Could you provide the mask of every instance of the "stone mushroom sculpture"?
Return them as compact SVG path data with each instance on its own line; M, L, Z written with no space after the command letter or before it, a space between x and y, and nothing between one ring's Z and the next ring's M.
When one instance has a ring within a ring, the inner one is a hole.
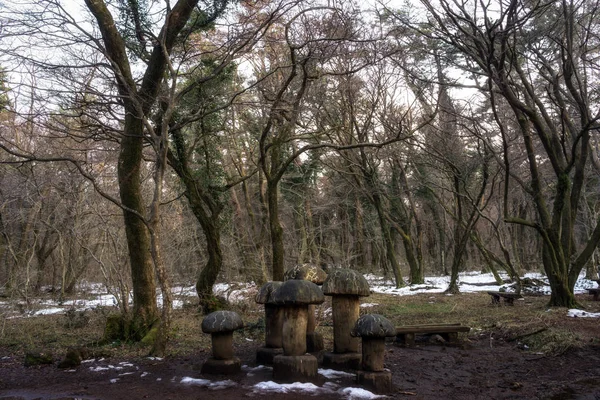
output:
M255 300L258 304L264 304L265 312L265 346L257 349L257 364L273 364L273 358L277 355L283 354L282 337L283 315L282 308L273 302L272 297L273 293L281 286L282 282L276 281L272 281L264 284L257 293Z
M202 373L221 374L233 374L241 371L241 363L240 359L234 356L233 347L233 332L243 327L243 323L241 318L236 312L230 311L217 311L207 315L203 320L201 326L203 333L211 333L213 356L204 363L201 370Z
M308 305L313 304L321 304L324 300L324 296L318 286L311 282L303 280L287 280L272 295L272 301L283 308L282 344L284 354L275 356L273 360L273 376L276 381L293 382L305 382L314 381L317 377L318 363L316 357L306 353L306 329L308 321Z
M357 382L372 389L377 393L389 393L392 389L392 385L391 372L384 370L385 340L386 337L394 337L396 334L396 328L388 319L381 315L377 314L368 314L360 317L357 321L352 332L352 336L362 337L362 358L361 369L357 371Z
M345 269L336 269L329 274L323 285L323 294L332 296L332 313L334 329L334 351L325 353L322 364L327 367L356 370L360 367L361 356L359 350L360 339L350 335L359 316L360 297L370 295L369 285L363 275L353 270Z
M321 286L327 277L326 272L316 265L308 264L303 265L294 267L286 271L284 275L284 280L296 279L309 281ZM306 336L307 346L307 352L311 353L320 351L324 349L324 345L323 336L319 333L315 331L316 325L315 311L316 307L314 304L310 304L308 310L308 319Z

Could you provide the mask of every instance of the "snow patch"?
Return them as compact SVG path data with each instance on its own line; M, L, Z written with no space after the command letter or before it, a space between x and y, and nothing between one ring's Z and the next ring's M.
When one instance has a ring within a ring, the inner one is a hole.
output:
M288 393L293 392L298 392L307 394L316 392L321 388L311 383L302 383L298 382L286 384L282 384L271 381L267 381L265 382L260 382L254 385L254 392Z
M364 303L359 305L361 306L359 307L364 308L369 308L374 307L380 305L377 303Z
M577 309L569 309L567 313L568 318L569 317L580 318L600 318L600 313L592 313Z
M302 383L298 382L286 384L281 384L271 381L267 381L265 382L261 382L254 385L252 394L271 393L299 393L308 395L331 394L337 393L349 400L366 400L379 398L387 396L376 395L364 389L358 388L343 388L338 390L339 386L332 382L327 382L321 387L315 385L311 383ZM325 371L332 371L334 370L322 370ZM337 373L341 371L334 371Z
M340 394L345 395L348 400L364 400L382 398L387 396L377 395L371 392L361 388L357 388L347 387L349 388L344 388L340 390Z
M355 377L355 374L331 369L318 369L318 373L324 376L325 378L330 379L335 379L343 377Z
M229 388L237 385L237 383L231 380L212 381L205 379L201 379L188 377L184 377L181 381L182 384L196 386L205 387L211 390L217 390Z

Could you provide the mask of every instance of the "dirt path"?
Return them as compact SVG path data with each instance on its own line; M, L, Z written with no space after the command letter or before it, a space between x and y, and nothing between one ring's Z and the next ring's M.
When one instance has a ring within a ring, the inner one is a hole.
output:
M422 399L600 399L600 346L592 345L566 352L558 356L545 356L522 350L518 343L495 340L490 335L472 336L459 346L445 346L425 343L412 348L405 348L389 343L387 347L386 364L393 374L395 392L390 398ZM331 379L323 379L318 385L327 389L316 392L273 393L256 390L254 384L271 380L271 369L255 369L254 356L256 348L250 344L237 349L240 357L248 367L241 373L232 377L201 376L197 368L202 362L206 353L196 356L158 360L144 358L132 360L112 359L90 361L71 371L60 370L54 365L25 368L21 360L3 356L0 348L0 399L208 399L241 399L267 396L270 400L315 397L321 399L340 399L349 397L338 392L342 388L356 385L350 375ZM229 378L231 387L216 390L200 386L181 383L184 377L201 378L216 381Z

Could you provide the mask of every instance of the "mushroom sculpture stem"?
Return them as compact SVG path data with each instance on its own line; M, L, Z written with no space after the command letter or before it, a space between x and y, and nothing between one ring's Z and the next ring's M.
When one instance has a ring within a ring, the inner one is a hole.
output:
M316 380L317 376L318 365L316 357L306 353L306 330L308 318L308 304L321 304L324 300L324 296L318 286L311 282L303 280L287 280L273 293L272 301L283 308L283 321L282 334L283 354L273 357L273 376L276 381L304 382Z
M292 280L306 280L318 285L322 285L327 276L326 272L317 266L310 264L305 264L300 266L296 266L286 271L284 278L285 281ZM307 346L306 351L311 353L318 352L324 349L323 337L320 333L315 331L316 325L316 319L315 315L316 307L314 304L308 304L308 317L306 331L306 338Z
M278 305L273 303L272 298L276 290L281 286L281 282L276 281L265 283L258 292L255 299L258 304L264 304L265 314L265 346L258 349L256 357L258 364L272 364L275 356L283 353L282 337L283 315L283 309Z
M233 346L233 332L225 332L221 333L213 333L211 336L213 357L214 359L221 360L231 359L234 357Z
M323 365L330 368L337 368L355 370L360 367L361 357L359 350L359 339L351 336L351 331L359 316L359 297L369 295L370 291L368 283L362 274L350 269L336 269L329 274L323 285L323 294L332 296L332 309L334 337L334 349L333 353L328 352L323 355Z
M350 333L359 317L360 304L358 296L336 295L332 297L332 316L334 323L334 353L347 353L351 352L355 353L359 351L360 338L352 337Z
M283 326L282 330L283 346L284 355L297 356L303 355L307 352L306 337L306 329L308 321L308 307L306 306L290 307L285 307L283 315Z
M265 343L266 347L273 348L282 348L282 340L281 331L283 323L283 314L282 310L278 306L270 304L265 304Z

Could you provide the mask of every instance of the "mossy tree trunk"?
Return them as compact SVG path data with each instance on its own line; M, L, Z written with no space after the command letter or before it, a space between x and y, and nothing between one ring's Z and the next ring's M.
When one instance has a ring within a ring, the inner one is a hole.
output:
M129 328L132 339L142 339L160 318L157 307L156 296L155 270L151 252L150 234L147 226L146 207L142 194L141 176L143 159L143 148L145 141L145 124L158 96L158 92L167 69L168 57L181 31L185 26L198 2L197 0L180 0L175 3L169 13L165 15L165 21L156 41L147 56L147 66L141 81L134 77L125 40L105 0L85 0L85 4L95 19L101 35L105 56L109 59L118 91L122 99L125 117L118 161L118 180L131 268L134 307ZM128 3L128 7L138 7L137 3ZM146 43L143 39L139 45L145 49ZM129 10L139 13L139 9ZM138 38L144 36L139 32Z
M284 263L283 229L279 217L279 191L278 186L279 180L272 179L268 179L267 184L267 201L269 213L269 224L271 237L272 255L272 279L275 281L283 281L285 268ZM274 148L272 156L272 164L276 158L275 154L279 152Z
M131 114L127 114L125 120L124 135L121 141L121 147L118 163L118 179L120 191L120 198L124 208L123 214L128 247L132 281L133 301L133 308L131 318L131 326L128 330L132 339L139 340L144 337L159 318L156 296L156 285L154 265L150 251L150 235L145 220L145 204L142 195L141 178L142 153L144 141L142 120Z
M175 142L175 151L169 153L169 162L182 181L186 189L185 195L193 213L203 230L206 241L206 250L208 254L208 259L201 271L196 282L196 291L199 298L200 305L205 311L210 311L213 295L212 289L221 270L223 262L223 257L221 243L221 235L220 216L223 209L223 204L220 199L221 192L217 189L212 189L202 183L200 178L196 178L187 156L189 151L181 130L173 130L172 134Z

